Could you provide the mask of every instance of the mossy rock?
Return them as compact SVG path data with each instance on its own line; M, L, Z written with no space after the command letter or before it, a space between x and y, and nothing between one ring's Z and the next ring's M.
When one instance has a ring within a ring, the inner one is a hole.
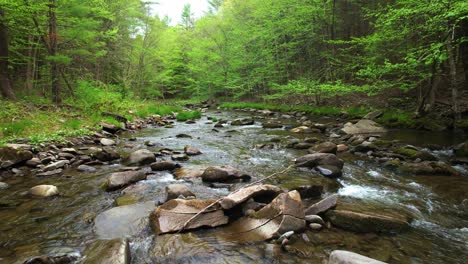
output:
M410 148L402 147L404 148L398 148L394 150L395 153L411 158L416 158L416 156L418 153L418 151Z
M454 150L456 156L459 157L468 157L468 141L463 143L462 143L456 146Z
M134 204L138 202L138 199L135 197L131 195L126 195L116 198L115 201L117 206L122 206Z

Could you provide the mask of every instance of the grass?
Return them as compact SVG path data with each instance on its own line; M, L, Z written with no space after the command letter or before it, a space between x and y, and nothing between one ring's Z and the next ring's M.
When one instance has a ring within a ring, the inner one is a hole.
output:
M201 112L199 111L183 111L185 112L180 112L176 115L176 119L179 121L185 121L190 120L197 119L201 118Z
M251 108L261 110L266 110L266 109L274 111L289 112L296 111L301 112L305 112L309 114L318 115L325 115L336 116L340 115L344 113L348 114L351 118L360 118L367 114L367 113L371 111L369 108L359 107L342 108L336 107L325 106L321 107L317 106L292 106L278 105L262 103L224 103L219 107L226 109L240 109Z
M387 127L404 128L413 128L415 125L415 120L413 116L410 112L403 111L398 109L386 109L381 117L380 117L376 120Z

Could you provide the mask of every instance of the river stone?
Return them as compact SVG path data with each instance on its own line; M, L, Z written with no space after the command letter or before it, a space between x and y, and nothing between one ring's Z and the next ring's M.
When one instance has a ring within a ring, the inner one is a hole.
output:
M255 185L240 189L237 191L228 195L228 196L223 198L220 202L221 207L226 210L231 208L244 202L251 198L255 198L260 196L265 197L275 197L282 192L281 188L273 185L263 184Z
M282 128L283 126L279 121L275 121L272 120L262 123L262 127L266 129L271 129Z
M295 128L294 128L290 130L290 132L295 133L301 133L305 134L316 133L320 133L320 131L319 129L315 129L305 126L300 126Z
M116 142L114 140L106 138L102 138L100 141L100 143L104 146L111 146L116 144Z
M76 149L72 148L62 148L61 151L65 153L68 153L73 155L77 155L78 153Z
M185 223L195 215L207 207L215 202L215 200L193 200L173 199L158 207L151 213L150 218L151 226L154 232L159 235L161 234L181 231ZM183 230L189 230L201 227L215 227L229 223L228 222L228 217L224 215L224 211L219 208L219 205L215 204L210 208L191 221L189 223Z
M323 142L309 149L308 153L329 153L336 154L337 152L337 146L335 143L331 142Z
M336 207L338 199L338 195L334 193L334 195L329 196L314 204L309 207L305 210L305 214L308 215L317 215L321 213L325 212L328 210Z
M43 171L48 172L46 171L51 171L65 167L67 164L68 166L70 162L67 160L61 160L50 164L43 168Z
M341 250L334 250L330 255L329 259L328 264L386 264L388 263L384 262L367 257L353 252Z
M313 145L314 144L303 142L302 143L298 143L293 145L292 147L295 149L308 149L312 147Z
M176 161L187 161L191 158L186 154L175 154L171 156L171 160L172 159Z
M146 149L141 149L131 153L129 157L129 164L137 164L142 165L149 164L156 161L155 156L151 151L150 151Z
M110 191L121 188L141 180L145 180L147 177L145 172L141 171L125 171L123 172L117 172L113 173L109 176L105 185L107 191Z
M185 154L190 155L188 156L193 156L202 154L202 152L198 149L194 147L188 145L184 147L184 150Z
M147 225L148 215L155 207L155 203L151 201L148 202L135 204L116 207L103 212L101 214L97 215L94 221L95 225L94 228L97 236L101 239L109 239L130 237L141 233Z
M338 145L337 146L337 151L338 153L348 151L349 149L350 148L346 145L344 144L340 144Z
M399 219L392 217L381 215L359 213L351 211L341 210L329 210L325 215L330 222L334 225L343 229L361 233L375 232L380 233L396 233L408 230L410 226L407 220Z
M88 173L93 173L97 171L97 169L91 166L85 165L79 165L77 168L78 171Z
M315 168L320 174L329 178L337 178L342 176L342 170L338 167L330 165L320 165Z
M316 231L318 231L322 229L322 225L317 223L310 223L309 226L310 229Z
M253 118L244 118L242 119L237 119L231 122L231 125L234 126L240 126L253 125L255 123Z
M97 148L93 148L89 150L89 154L91 155L100 161L105 162L106 162L118 159L120 158L120 154L115 151L116 150L106 149Z
M124 239L114 239L112 240L99 240L92 243L87 246L83 254L84 256L82 264L129 264L131 259L130 253L130 249L129 245L128 240Z
M55 170L49 171L41 173L36 174L36 177L45 177L57 175L63 172L63 169L57 169Z
M9 188L10 187L9 184L2 182L0 182L0 190L4 190Z
M230 166L209 166L204 172L201 176L202 180L205 182L230 182L239 180L246 181L250 180L251 176L247 175L247 174L236 169Z
M436 175L442 176L447 175L458 176L461 174L448 164L440 161L439 162L429 161L425 161L417 163L406 163L400 167L402 170L416 175L425 175L427 176Z
M171 161L158 161L160 162L155 162L150 165L151 169L154 171L163 171L167 170L171 171L175 169L180 168L180 166L178 163Z
M325 223L324 221L320 216L316 215L307 215L306 214L305 219L308 223L314 223L322 225L326 224Z
M380 133L385 133L386 129L381 126L377 123L371 120L367 119L362 119L355 124L347 123L342 130L344 132L347 134L361 134Z
M337 157L336 155L329 153L313 153L315 154L310 154L297 158L295 162L298 165L296 166L313 168L319 165L329 165L339 167L337 168L342 169L344 165L344 162L338 158Z
M195 165L191 166L183 167L175 171L174 174L175 175L177 179L188 179L201 177L205 171L209 166L201 165Z
M33 158L27 161L26 162L26 166L33 168L36 168L37 166L42 164L40 159L38 158Z
M252 217L244 217L236 221L225 229L222 234L228 237L229 239L241 242L254 242L267 240L272 238L276 238L289 231L298 231L304 229L305 227L304 213L301 198L297 191L290 191L292 192L279 194L272 202L253 214Z
M195 195L186 185L182 184L171 184L167 186L166 187L166 192L167 196L166 201L168 201L172 199L175 199L182 195L182 196L186 197L190 197L191 196L195 197Z
M52 185L39 185L31 188L28 192L30 195L40 197L49 197L54 196L59 194L58 188L56 186Z
M21 148L13 146L13 148L10 144L10 147L1 147L0 150L0 168L9 168L9 167L17 165L27 161L33 158L33 154L29 150L25 150Z

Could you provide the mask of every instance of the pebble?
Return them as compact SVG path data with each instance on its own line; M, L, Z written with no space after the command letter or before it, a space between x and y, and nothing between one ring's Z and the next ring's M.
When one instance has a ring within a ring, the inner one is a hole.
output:
M324 221L320 216L316 215L307 215L306 217L305 215L305 220L310 223L316 223L322 225L326 224L325 223Z
M9 188L9 184L2 182L0 182L0 190L4 190Z
M322 224L312 223L308 226L313 230L317 231L321 229L322 229L322 225L320 225Z

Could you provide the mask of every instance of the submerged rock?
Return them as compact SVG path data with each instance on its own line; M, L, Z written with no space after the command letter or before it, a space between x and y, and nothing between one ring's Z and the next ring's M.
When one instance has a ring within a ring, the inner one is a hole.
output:
M380 133L385 133L386 129L381 126L377 123L371 120L367 119L362 119L355 124L347 123L342 130L344 132L347 134L361 134Z
M175 171L174 174L175 175L177 179L188 179L201 177L205 171L209 166L201 165L196 165L192 166L189 166L181 168Z
M271 120L263 123L262 122L262 127L266 129L270 129L281 128L284 126L278 121Z
M100 143L104 146L111 146L116 144L116 142L114 140L106 138L102 138L100 141Z
M129 164L137 164L142 165L149 164L156 161L155 156L151 151L150 151L146 149L140 149L130 154L129 159Z
M244 118L242 119L237 119L231 122L231 125L234 126L240 126L253 125L255 123L253 118Z
M156 208L150 215L150 222L153 230L157 235L161 234L181 231L182 229L187 230L203 227L215 227L229 223L228 222L228 218L220 208L218 204L212 206L204 212L188 223L188 225L184 228L184 224L195 215L216 201L214 200L193 200L173 199Z
M234 168L230 166L211 166L207 168L206 169L201 176L201 177L204 182L231 182L240 180L245 181L251 180L251 176Z
M73 263L77 260L78 256L70 254L71 255L67 255L47 256L48 255L41 256L37 256L24 261L24 264L64 264Z
M145 172L141 171L125 171L121 172L117 172L113 173L109 176L105 185L106 191L110 191L124 187L130 184L141 180L145 180L147 177Z
M221 207L226 210L226 209L230 209L237 205L238 205L250 199L251 198L255 198L260 196L265 197L271 197L270 201L275 197L282 192L281 188L271 185L263 184L261 185L255 185L240 189L237 191L228 195L228 196L223 198L220 202Z
M49 197L54 196L59 194L58 188L56 186L52 185L37 185L39 186L32 187L28 192L30 195L38 197Z
M336 154L337 152L337 146L335 143L331 142L323 142L309 149L309 153L329 153Z
M79 165L77 168L78 171L88 173L93 173L97 171L97 169L91 166L85 165Z
M188 197L196 197L195 195L186 185L182 184L171 184L167 186L166 187L166 192L167 196L166 201L168 201L172 199L175 199L182 195L183 196L187 198Z
M124 239L114 239L112 240L99 240L92 243L87 246L84 252L83 264L129 264L131 259L130 253L130 249L129 245L128 240Z
M328 264L386 264L386 262L379 261L359 254L353 252L341 250L334 250L330 255L329 259Z
M109 239L130 237L138 234L144 230L148 222L148 215L155 207L155 203L150 201L150 202L121 206L110 209L101 213L102 214L97 215L94 221L95 225L94 228L97 236L101 239Z
M272 202L253 214L251 217L245 217L238 220L228 227L226 229L227 235L230 239L245 242L251 242L267 240L272 238L279 237L283 234L290 231L296 231L304 229L305 227L304 213L301 198L297 191L290 191L292 192L279 194Z
M184 147L184 153L190 156L193 156L202 154L202 152L198 149L194 147L188 145Z
M447 164L443 162L423 161L425 162L413 163L406 163L400 167L402 170L413 174L420 175L428 175L426 176L434 175L438 175L442 176L447 175L457 176L461 174L460 173L448 164Z
M311 128L307 126L301 126L294 128L290 130L293 133L299 133L306 134L315 133L319 133L321 132L320 129Z
M326 217L332 224L343 229L363 233L371 232L384 233L389 233L402 232L408 230L410 226L407 220L399 219L392 217L381 215L359 213L351 211L341 210L331 210L326 213Z
M344 164L345 163L336 156L336 155L329 153L313 153L315 154L310 154L297 158L295 162L299 167L306 167L313 168L320 165L330 165L335 166L341 169L343 168Z

